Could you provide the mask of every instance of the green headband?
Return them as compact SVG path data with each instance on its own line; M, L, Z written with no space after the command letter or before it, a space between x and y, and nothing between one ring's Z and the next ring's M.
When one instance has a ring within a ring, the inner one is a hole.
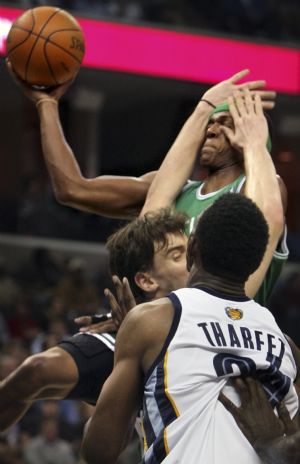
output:
M218 113L223 112L229 112L229 107L228 103L223 103L215 107L211 114L211 116ZM272 141L270 135L269 133L266 145L269 152L271 152L272 148Z

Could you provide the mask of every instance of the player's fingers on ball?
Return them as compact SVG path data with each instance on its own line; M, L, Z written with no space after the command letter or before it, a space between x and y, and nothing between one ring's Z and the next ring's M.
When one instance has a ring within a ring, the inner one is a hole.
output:
M15 82L23 87L27 88L31 88L30 87L15 71L9 58L6 58L6 63L8 71Z
M6 58L6 64L8 71L13 79L17 81L18 82L22 82L20 78L19 78L15 72L9 59L10 58Z

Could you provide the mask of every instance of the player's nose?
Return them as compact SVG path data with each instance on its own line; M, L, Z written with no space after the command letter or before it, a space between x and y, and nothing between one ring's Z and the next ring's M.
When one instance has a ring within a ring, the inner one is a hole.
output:
M207 132L207 136L208 138L212 138L216 136L219 133L220 129L220 125L216 122L214 122L208 127Z

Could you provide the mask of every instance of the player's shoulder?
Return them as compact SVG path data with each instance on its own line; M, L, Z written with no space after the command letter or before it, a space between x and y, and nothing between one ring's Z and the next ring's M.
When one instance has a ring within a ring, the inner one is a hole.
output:
M170 310L172 308L172 304L169 298L165 297L150 302L146 302L138 305L128 312L123 322L121 327L122 331L138 332L143 329L155 324L159 318L164 317L164 311Z
M143 303L138 305L130 311L129 311L124 320L123 324L132 327L139 327L144 324L152 323L153 320L159 318L167 309L172 307L172 304L169 298L166 297L148 302Z
M173 306L169 298L162 298L154 301L141 304L132 309L126 316L117 335L117 345L127 346L132 351L143 349L164 337L172 320L174 312Z

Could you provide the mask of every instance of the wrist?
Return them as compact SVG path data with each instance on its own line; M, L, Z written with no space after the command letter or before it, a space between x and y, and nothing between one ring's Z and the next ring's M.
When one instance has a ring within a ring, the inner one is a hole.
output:
M45 97L40 99L35 102L36 108L39 110L42 106L47 105L52 105L58 106L58 100L57 100L54 98L49 97Z
M197 105L195 109L195 112L199 114L207 115L208 119L210 117L212 113L214 108L207 103L203 100L200 100Z
M260 152L263 150L268 151L266 146L266 142L262 140L256 139L257 140L254 139L247 141L243 144L243 151L246 152L254 152L254 153L259 151Z
M201 98L198 104L198 106L204 106L208 107L210 111L212 111L216 108L216 104L215 106L210 100L205 98Z

